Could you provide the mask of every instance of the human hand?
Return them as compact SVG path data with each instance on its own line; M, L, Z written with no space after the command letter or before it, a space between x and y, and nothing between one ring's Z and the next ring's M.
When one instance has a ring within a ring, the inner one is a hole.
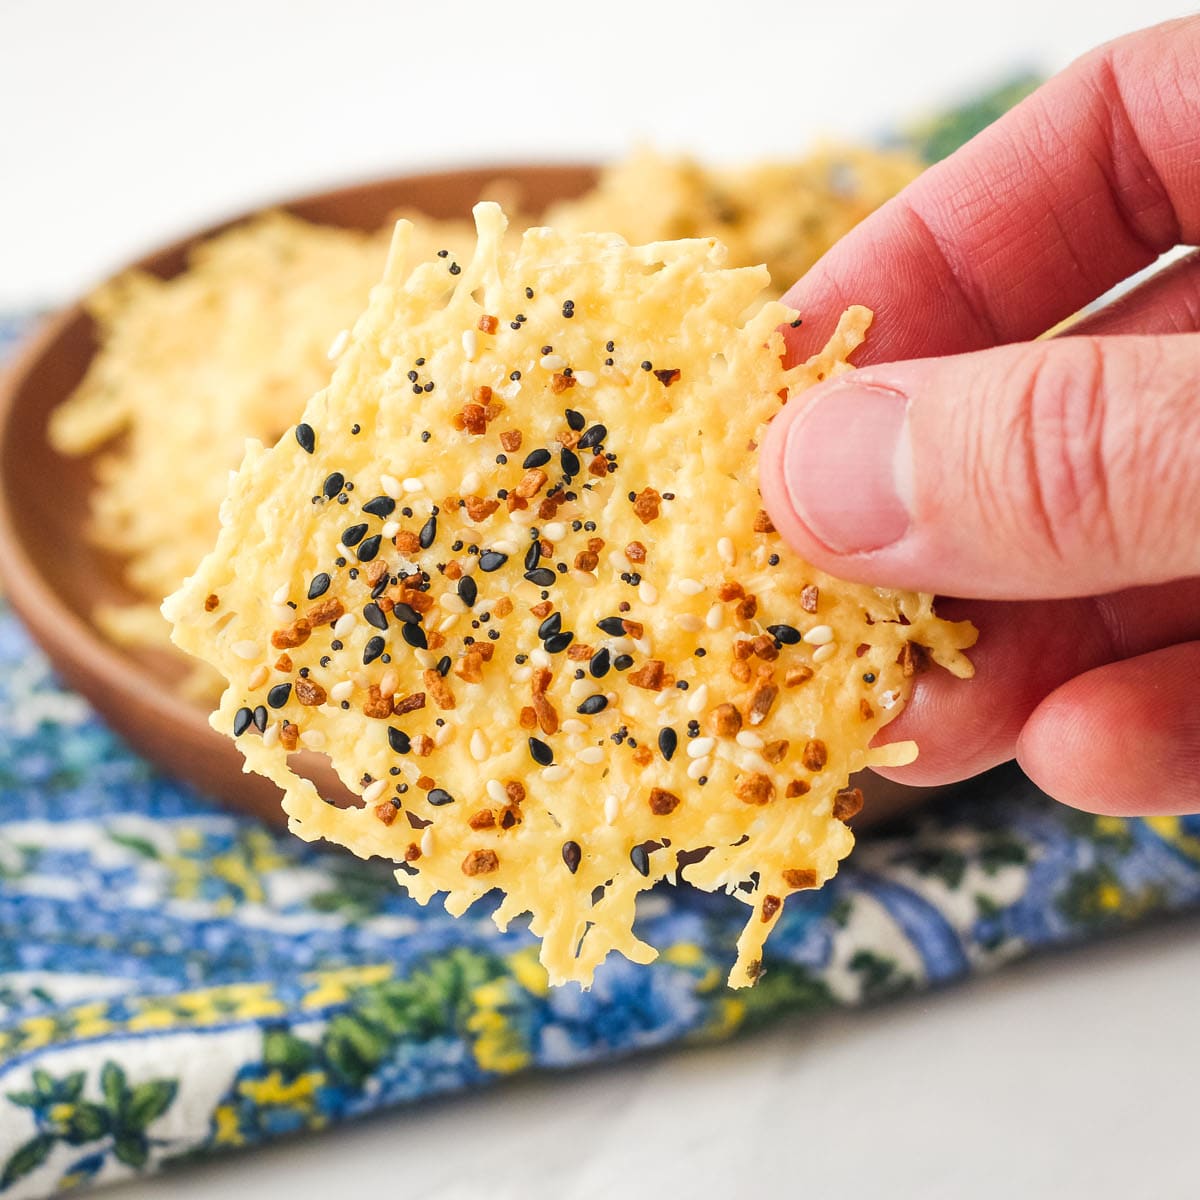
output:
M922 748L916 764L884 774L907 783L934 784L962 779L1015 756L1035 783L1060 800L1092 811L1135 814L1200 811L1200 252L1193 253L1054 339L1031 341L1176 245L1200 243L1200 18L1186 18L1130 35L1086 55L856 228L784 297L803 316L837 314L849 303L868 304L877 315L855 373L810 390L775 419L762 450L762 492L777 529L808 560L843 578L978 599L942 601L939 614L977 623L976 679L965 684L939 672L924 676L887 738L913 737ZM794 359L813 352L825 331L812 319L787 334Z

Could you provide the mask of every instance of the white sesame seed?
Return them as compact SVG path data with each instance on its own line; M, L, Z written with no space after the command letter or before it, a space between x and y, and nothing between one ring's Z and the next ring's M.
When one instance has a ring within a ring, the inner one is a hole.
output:
M676 581L675 588L684 595L693 596L700 594L705 589L705 585L696 579L688 577L683 577Z
M609 794L605 796L604 805L604 814L606 823L611 826L615 823L619 814L619 807L616 795Z
M714 631L720 628L723 622L723 610L720 604L714 603L710 608L705 618L705 626L710 630Z
M329 694L332 700L338 703L349 700L354 691L354 683L350 680L342 680L331 687Z
M554 764L543 769L540 776L547 782L559 782L565 780L569 774L568 768L563 764Z
M357 622L356 614L352 612L346 612L333 623L333 632L337 638L345 637L354 627Z
M402 527L399 522L394 520L390 520L383 525L382 532L383 536L389 540L395 537Z
M490 752L488 741L481 730L477 729L472 732L469 744L470 753L476 762L482 762L486 760Z
M350 678L354 686L362 690L367 690L370 685L370 679L366 672L362 670L351 672Z
M388 788L388 781L385 779L378 779L367 786L362 793L362 799L365 805L373 805L379 801Z
M740 730L736 736L736 742L741 746L748 749L757 750L762 748L764 744L763 740L759 735L747 730Z
M661 708L665 708L674 698L675 693L673 689L664 689L655 695L655 706Z
M350 337L350 330L343 328L335 337L329 347L327 353L327 358L333 360L339 357L345 349Z
M262 743L265 748L270 749L279 743L280 731L281 726L279 722L273 722L267 727L262 736Z
M526 682L532 677L532 667L528 666L522 666L515 669L512 673L512 678L514 682L521 683Z
M289 624L294 617L294 611L285 605L273 605L273 614L277 622L281 624Z
M425 486L423 479L419 477L406 477L402 482L403 492L410 493L415 493L423 490Z
M834 630L828 625L817 625L805 632L802 636L805 643L814 646L821 646L832 642L835 637Z
M592 372L584 370L578 370L574 372L574 377L580 386L589 387L595 386L598 377Z
M464 576L473 575L476 571L478 567L478 556L468 555L458 561Z
M624 654L629 653L636 648L636 643L626 635L618 637L612 638L609 644L611 651L615 654Z
M551 542L557 542L563 538L567 532L567 528L566 523L555 521L546 524L541 527L542 534Z
M452 725L448 724L437 729L433 737L435 745L439 747L446 745L453 740L457 732L457 728Z
M379 686L381 695L385 696L394 694L399 686L399 677L397 672L393 669L389 668L380 679Z
M836 654L838 650L838 646L834 641L820 646L814 652L812 658L814 663L823 663L833 658Z
M688 742L686 752L688 758L693 759L701 758L713 751L716 743L714 738L710 736L705 736L692 739Z
M657 602L658 596L657 588L644 580L638 586L638 591L639 599L644 603L648 605L653 605Z
M691 691L687 703L687 710L691 715L696 715L702 712L708 703L709 692L707 684L702 684Z
M529 656L531 663L537 666L544 667L550 666L552 661L550 656L542 647L538 647L530 651Z
M495 778L490 778L486 784L486 790L490 799L498 803L503 803L507 801L507 794L501 781Z
M742 769L749 771L754 771L770 775L772 768L762 756L757 753L751 752L742 757Z
M299 739L300 743L306 748L314 750L320 750L324 748L326 744L326 736L322 731L315 729L311 729L300 732Z
M567 365L567 360L559 354L550 353L542 356L539 361L539 365L544 369L550 371L559 371Z
M584 722L574 718L569 718L562 721L560 727L563 732L569 734L586 732L587 726Z
M517 553L518 547L516 543L503 539L494 542L490 548L496 552L510 556Z
M696 780L708 773L711 767L712 762L711 757L702 757L689 763L686 773L689 779Z
M428 669L434 667L438 661L436 656L430 650L418 648L414 650L414 656L419 665L424 669Z
M285 583L280 586L275 592L272 597L272 603L279 605L285 605L289 596L289 586Z
M385 493L393 499L399 499L403 493L401 482L393 476L387 474L383 474L380 480L380 484Z
M451 592L443 592L440 596L438 602L441 608L450 613L460 614L466 611L467 607L465 603L457 593Z
M693 633L697 633L703 630L705 626L702 618L693 614L686 614L681 614L676 618L676 622L679 627L686 632Z
M733 565L736 561L736 551L732 539L726 535L718 539L717 546L717 551L723 562L729 565Z
M475 330L471 329L467 329L462 332L461 340L464 354L468 361L473 361L477 351L477 335Z
M577 755L578 761L590 765L596 765L602 763L605 758L605 752L603 748L598 746L593 746L580 751Z
M457 613L450 613L442 618L437 627L437 632L444 634L450 631L456 625L461 614Z
M589 572L584 571L580 569L573 569L569 571L569 576L577 583L581 586L587 588L595 587L598 582L597 576Z
M644 656L649 656L651 652L651 644L648 638L643 637L634 640L634 647L638 653Z
M251 640L240 640L233 643L230 648L235 656L244 660L250 661L260 657L261 652L259 644Z
M569 695L572 700L581 700L588 695L592 694L594 683L588 679L585 678L572 681L569 690Z
M269 668L264 664L260 664L251 673L247 680L247 685L250 690L255 690L265 684L270 674Z
M432 826L428 826L423 830L420 843L420 848L422 855L427 856L432 854L434 846L434 838Z
M495 393L508 402L515 399L521 390L521 385L520 381L512 381L499 388L495 389Z
M475 471L470 471L462 478L461 488L464 493L468 494L475 493L480 487L482 482L480 474Z

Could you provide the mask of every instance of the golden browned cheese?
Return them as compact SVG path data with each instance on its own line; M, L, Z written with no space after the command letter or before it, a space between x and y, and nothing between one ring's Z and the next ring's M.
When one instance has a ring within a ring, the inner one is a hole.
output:
M870 322L866 309L849 309L824 351L802 366L783 368L779 327L794 315L777 302L761 303L766 268L726 268L723 247L709 238L632 247L616 236L536 230L506 241L500 209L481 204L474 253L427 258L412 253L412 226L399 223L384 279L341 350L332 380L273 449L252 444L223 504L218 545L165 607L178 645L210 662L228 682L213 725L236 737L249 767L279 783L293 832L399 862L398 880L422 903L440 892L456 915L494 887L503 891L498 923L529 911L551 980L586 982L610 950L644 962L656 952L632 932L637 895L678 870L699 888L732 890L752 908L730 982L754 981L763 943L791 891L826 881L850 848L848 775L866 765L909 761L912 744L868 748L875 735L903 706L917 661L967 675L972 628L938 620L929 597L836 582L789 553L760 506L755 445L784 397L843 370ZM339 810L288 768L288 752L298 746L326 754L360 805Z

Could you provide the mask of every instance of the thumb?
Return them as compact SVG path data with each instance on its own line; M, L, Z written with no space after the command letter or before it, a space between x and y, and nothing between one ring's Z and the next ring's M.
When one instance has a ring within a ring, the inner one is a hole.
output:
M865 367L800 395L777 416L762 447L761 482L764 502L782 536L807 559L835 574L869 583L979 598L1038 599L1086 595L1200 574L1200 333L1158 337L1070 338L1009 346L958 356Z

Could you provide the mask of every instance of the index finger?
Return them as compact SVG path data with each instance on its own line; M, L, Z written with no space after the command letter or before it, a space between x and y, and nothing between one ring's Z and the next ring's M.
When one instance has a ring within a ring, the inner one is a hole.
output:
M865 304L876 312L871 334L855 361L859 364L965 352L1038 336L1176 244L1200 242L1200 18L1190 17L1155 26L1097 48L1070 66L953 155L935 166L840 241L783 298L807 320L799 329L785 329L790 355L799 361L820 347L836 315L852 304Z

